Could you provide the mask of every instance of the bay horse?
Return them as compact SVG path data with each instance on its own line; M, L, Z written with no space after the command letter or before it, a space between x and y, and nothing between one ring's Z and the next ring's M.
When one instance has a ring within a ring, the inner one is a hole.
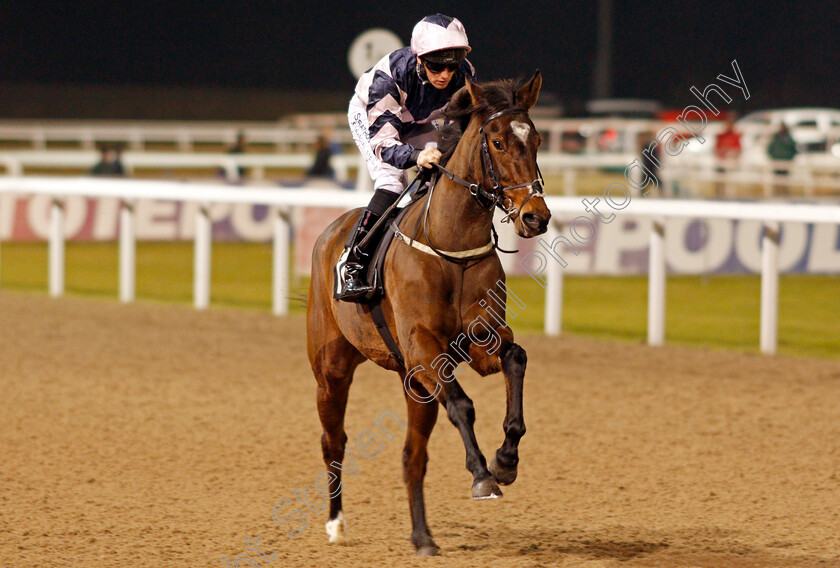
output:
M468 82L449 102L440 147L444 174L403 216L398 227L404 241L391 244L384 261L382 312L404 359L404 367L385 344L364 304L334 300L334 270L349 232L359 216L359 209L344 213L321 234L314 247L307 311L307 347L311 366L317 382L317 407L323 429L322 450L329 477L330 510L326 528L330 542L344 542L346 529L341 496L341 467L347 440L343 420L355 368L366 359L398 373L403 382L408 409L407 432L403 453L403 469L412 522L411 539L419 555L436 555L439 550L427 525L423 492L428 440L437 419L439 403L461 435L466 449L466 466L473 476L472 494L475 499L502 497L500 486L513 482L517 473L519 441L526 431L523 416L523 382L527 358L525 350L516 344L502 309L492 310L486 298L490 289L505 303L505 274L491 239L495 205L504 210L520 236L528 238L544 233L551 215L545 203L536 158L540 137L528 114L538 97L542 79L538 70L530 80L521 85L505 80L482 84ZM475 413L473 404L454 377L460 362L466 362L482 376L502 371L506 382L505 439L489 465L478 446L474 430Z

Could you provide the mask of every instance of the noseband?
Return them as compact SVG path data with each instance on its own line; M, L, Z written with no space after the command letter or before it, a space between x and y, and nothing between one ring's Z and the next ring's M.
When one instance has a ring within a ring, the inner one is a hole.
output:
M489 140L485 128L489 123L503 116L511 114L527 114L527 110L516 108L510 108L495 113L486 119L479 131L481 138L480 147L483 179L491 181L490 191L483 188L478 184L467 182L441 166L436 164L439 171L449 179L467 188L480 205L489 211L494 205L506 213L500 222L508 222L513 216L518 216L524 206L533 196L544 196L543 181L539 167L535 162L538 178L531 182L509 186L502 186L492 160L489 149ZM509 198L505 196L505 192L511 190L529 187L529 194L518 208L514 208L512 204L508 206Z

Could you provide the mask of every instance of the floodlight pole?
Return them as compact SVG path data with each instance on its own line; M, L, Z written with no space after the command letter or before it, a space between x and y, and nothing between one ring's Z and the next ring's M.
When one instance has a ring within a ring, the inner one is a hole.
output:
M596 61L593 77L593 84L592 95L594 99L609 98L612 94L611 90L612 68L612 22L613 0L598 0L597 44Z

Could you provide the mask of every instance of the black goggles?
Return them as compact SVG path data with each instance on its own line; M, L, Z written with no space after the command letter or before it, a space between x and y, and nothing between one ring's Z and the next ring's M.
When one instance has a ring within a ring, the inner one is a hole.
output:
M433 73L440 73L446 70L455 73L460 67L460 63L450 63L446 64L438 63L430 61L423 59L423 62L427 70Z

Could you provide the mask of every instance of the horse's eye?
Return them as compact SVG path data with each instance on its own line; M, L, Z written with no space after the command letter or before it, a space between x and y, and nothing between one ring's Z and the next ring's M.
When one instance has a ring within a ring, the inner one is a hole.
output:
M498 150L502 150L502 145L501 141L497 140L492 140L494 147Z

